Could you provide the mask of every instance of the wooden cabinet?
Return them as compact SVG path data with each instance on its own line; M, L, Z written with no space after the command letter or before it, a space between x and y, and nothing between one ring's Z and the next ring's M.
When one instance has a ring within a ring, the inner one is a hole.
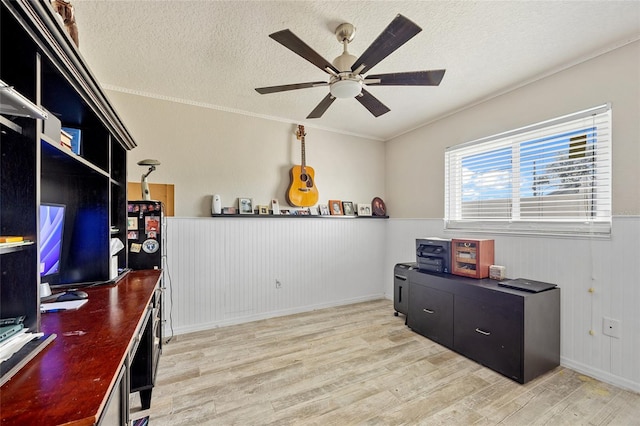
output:
M40 264L38 245L39 207L41 203L65 204L66 208L62 256L59 277L60 283L109 280L110 262L110 238L115 237L126 243L126 152L135 146L133 139L110 104L75 46L64 31L48 0L0 0L0 80L23 98L25 103L49 112L49 120L23 116L12 109L12 100L0 95L0 179L0 235L19 235L31 242L20 246L0 246L0 310L3 318L24 315L26 327L33 331L40 330L39 294ZM54 121L54 116L63 127L81 129L81 149L77 154L61 146L59 135L44 132ZM118 255L118 266L123 269L127 264L127 251L122 249Z
M474 278L487 278L489 275L489 266L494 263L494 240L484 239L452 239L451 245L452 257L451 273L458 275Z
M409 273L409 311L407 323L414 331L504 375L520 383L525 383L559 365L560 353L560 289L556 288L538 293L532 293L500 287L497 281L486 279L480 280L415 270Z

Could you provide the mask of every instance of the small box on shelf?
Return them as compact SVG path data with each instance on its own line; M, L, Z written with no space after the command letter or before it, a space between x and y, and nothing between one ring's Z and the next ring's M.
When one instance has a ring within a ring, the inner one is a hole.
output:
M494 263L494 240L490 239L452 239L451 244L452 258L451 273L457 275L480 279L489 277L489 266Z

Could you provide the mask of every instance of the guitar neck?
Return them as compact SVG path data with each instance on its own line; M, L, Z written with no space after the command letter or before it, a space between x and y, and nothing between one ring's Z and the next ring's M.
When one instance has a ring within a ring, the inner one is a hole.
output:
M304 136L302 136L301 141L301 167L304 171L306 164L305 145L305 140Z
M306 165L305 142L305 135L304 126L300 125L298 127L298 137L301 141L301 168L303 172L304 173Z

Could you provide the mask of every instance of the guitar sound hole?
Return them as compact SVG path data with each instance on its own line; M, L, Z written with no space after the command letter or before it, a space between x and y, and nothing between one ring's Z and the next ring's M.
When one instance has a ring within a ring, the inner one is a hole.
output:
M300 179L302 182L306 182L308 180L308 176L306 174L302 174L300 175Z

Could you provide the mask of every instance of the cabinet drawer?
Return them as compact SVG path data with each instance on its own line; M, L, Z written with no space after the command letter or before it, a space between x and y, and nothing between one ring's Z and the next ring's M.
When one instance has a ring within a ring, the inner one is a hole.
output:
M424 336L436 342L448 347L453 347L453 294L423 286L415 283L410 283L409 292L409 312L407 318L407 325L415 331Z
M523 311L517 300L503 299L492 302L483 302L456 295L455 302L455 312L454 349L458 352L506 376L522 382Z

